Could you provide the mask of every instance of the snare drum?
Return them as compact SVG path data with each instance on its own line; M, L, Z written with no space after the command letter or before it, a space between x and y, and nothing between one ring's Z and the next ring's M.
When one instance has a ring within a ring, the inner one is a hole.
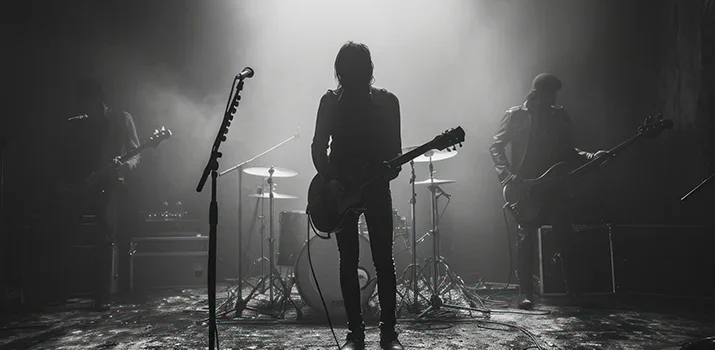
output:
M295 277L297 288L303 300L311 307L324 313L325 309L321 300L316 284L316 279L331 318L336 317L345 318L344 304L339 279L339 254L334 235L329 240L314 236L306 243L298 256L295 271ZM361 289L361 305L365 305L375 290L376 280L376 273L373 263L369 242L364 236L358 236L360 256L359 257L358 276ZM308 244L310 249L310 256L315 274L315 279L311 271L308 256Z

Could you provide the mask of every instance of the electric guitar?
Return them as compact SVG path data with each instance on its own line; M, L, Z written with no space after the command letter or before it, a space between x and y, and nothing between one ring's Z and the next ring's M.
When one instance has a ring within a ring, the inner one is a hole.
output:
M503 189L503 196L506 203L505 206L519 225L539 218L540 211L537 204L542 198L546 198L554 190L563 186L566 181L571 179L577 175L581 175L601 166L637 141L646 138L658 137L664 130L673 128L673 120L663 119L662 114L657 114L655 122L652 116L647 117L639 128L637 134L608 151L606 155L600 156L575 169L565 162L561 162L552 166L538 178L507 182Z
M121 165L120 164L139 154L149 148L156 148L162 141L172 137L172 132L168 129L162 126L161 129L156 129L151 137L147 139L138 146L130 150L118 158L121 163L117 163L113 161L107 164L98 170L92 173L77 183L67 186L62 189L65 194L73 193L74 194L79 194L116 172Z
M366 204L363 194L364 187L373 181L387 174L391 169L395 169L417 157L433 149L442 150L456 150L457 143L461 147L465 139L465 132L460 126L447 131L437 136L432 140L410 151L382 164L369 164L361 161L355 162L350 170L350 175L347 179L340 181L345 190L344 194L335 196L329 188L328 183L317 173L312 180L308 192L308 205L306 211L313 225L318 231L326 233L337 233L349 212L364 208Z

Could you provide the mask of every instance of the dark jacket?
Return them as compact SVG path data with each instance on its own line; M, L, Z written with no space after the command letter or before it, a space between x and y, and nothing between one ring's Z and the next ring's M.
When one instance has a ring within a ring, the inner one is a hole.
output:
M500 181L503 185L516 175L531 178L536 174L540 174L556 163L564 161L576 164L585 162L593 158L593 154L575 148L571 134L571 121L569 116L561 106L552 106L548 114L535 119L532 113L525 105L513 107L507 110L501 121L500 126L493 138L493 142L489 148ZM511 144L511 154L507 158L506 147ZM540 123L537 133L533 127L536 123ZM529 174L524 176L521 172Z
M379 164L397 157L401 152L401 139L400 110L399 101L396 96L387 90L372 87L369 94L362 96L354 97L346 95L342 89L334 90L329 90L322 96L317 115L315 132L311 148L312 158L316 169L323 179L328 180L339 178L346 168L340 163L348 163L352 160L359 159L374 164ZM392 179L398 174L394 174L387 179Z

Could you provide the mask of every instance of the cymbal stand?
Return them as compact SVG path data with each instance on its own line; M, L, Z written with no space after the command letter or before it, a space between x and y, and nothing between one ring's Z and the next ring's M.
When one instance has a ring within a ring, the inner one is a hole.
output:
M256 195L257 195L250 226L248 232L248 241L246 245L246 250L239 254L244 254L241 258L241 263L247 265L246 261L250 259L250 253L249 251L252 234L256 225L256 223L260 221L260 225L258 229L258 233L261 239L260 257L252 264L261 263L259 275L262 277L265 272L264 261L267 259L264 255L265 248L264 250L263 240L265 228L264 199L261 195L264 193L264 186L262 185L256 189ZM256 287L247 280L244 282L248 284L252 287ZM251 271L249 266L248 273ZM259 206L260 208L260 214L259 211Z
M290 302L297 312L297 319L302 318L302 313L290 296L290 290L281 277L279 272L276 267L275 262L275 250L274 219L274 183L273 178L274 168L271 166L269 170L269 176L267 180L269 191L269 236L268 240L269 258L269 272L259 281L259 286L267 281L269 285L269 298L271 309L274 309L278 300L281 304L281 311L272 315L277 318L282 316L286 310L287 302ZM249 296L249 297L255 293L256 287ZM280 296L277 301L276 298L277 296ZM278 286L275 285L278 281Z
M223 317L235 311L235 317L240 317L244 309L262 314L272 316L272 314L264 312L262 310L248 306L249 302L255 295L260 286L261 291L265 291L265 286L263 277L256 285L252 285L247 281L243 281L242 274L239 274L239 279L235 295L231 293L229 288L229 295L228 300L223 304L226 306L232 303L233 298L237 298L232 308L223 311L216 316ZM264 198L260 195L256 200L251 226L249 232L249 236L253 231L256 220L260 220L259 234L261 237L261 251L259 260L261 271L259 276L264 276L265 272L264 263L267 258L263 255L265 250L264 249L263 241L265 225L264 221ZM242 296L242 290L244 282L253 287L245 299ZM263 193L263 187L259 187L256 191L259 195ZM239 256L240 263L243 264L245 260L243 256ZM259 205L261 209L260 216L258 212ZM249 247L250 245L250 235L249 237ZM241 265L239 269L244 267Z
M263 184L257 194L261 195L257 200L257 206L259 202L261 209L261 214L257 216L260 221L259 234L261 239L260 248L260 257L257 259L260 263L260 276L265 278L266 274L265 264L266 260L270 260L264 255L265 253L265 216L264 209L265 205L263 196L262 195L264 191ZM266 288L262 278L262 282L257 284L261 286L261 291L264 292ZM253 221L257 220L255 215L254 217Z
M433 257L427 259L425 268L432 263L432 281L431 289L430 306L416 317L419 319L434 311L438 311L443 308L468 311L474 311L483 313L487 315L491 312L487 309L477 309L472 299L473 295L469 291L460 277L452 270L444 257L440 256L440 236L439 223L440 217L438 202L439 196L445 194L438 185L434 184L434 177L435 173L432 161L430 157L429 167L431 183L428 188L431 195L432 227L431 231L433 238ZM458 290L467 301L470 307L454 305L444 303L440 294L448 292L454 286ZM445 270L444 282L450 282L441 291L440 266Z
M416 213L416 208L417 196L415 186L415 182L416 178L415 174L414 161L410 161L411 171L410 183L412 191L410 201L410 212L412 224L411 245L411 250L412 260L410 265L403 271L402 283L405 287L405 293L402 297L401 303L398 314L403 305L407 304L407 308L410 312L419 313L420 311L419 296L420 298L418 276L428 285L429 283L421 273L421 268L417 261ZM407 297L411 290L413 299L411 300ZM408 273L410 274L408 278Z
M280 147L289 142L299 137L300 126L297 133L285 140L263 152L218 174L218 176L223 176L233 171L237 171L238 191L238 218L237 247L239 255L243 255L242 240L243 235L242 224L243 213L242 210L242 203L243 199L242 190L242 176L244 167L248 164ZM239 256L238 281L236 300L235 306L236 312L236 317L240 317L242 312L250 297L244 300L242 297L243 289L243 267L245 260L244 256ZM263 249L260 254L263 255ZM263 266L262 268L262 275L263 273Z

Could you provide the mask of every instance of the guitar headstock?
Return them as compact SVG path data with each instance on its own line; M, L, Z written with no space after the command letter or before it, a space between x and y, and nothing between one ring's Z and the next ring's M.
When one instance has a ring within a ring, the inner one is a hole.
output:
M162 141L171 137L173 133L168 129L163 126L162 125L161 129L156 129L150 138L142 144L148 147L157 147Z
M662 113L658 113L658 114L654 116L650 116L646 117L642 125L638 129L639 134L648 137L656 137L660 135L663 131L667 129L671 129L674 125L672 120L668 119L664 119Z
M462 148L462 144L465 140L465 131L460 127L450 129L435 137L429 144L432 149L442 150L446 149L449 151L456 151L457 145Z

